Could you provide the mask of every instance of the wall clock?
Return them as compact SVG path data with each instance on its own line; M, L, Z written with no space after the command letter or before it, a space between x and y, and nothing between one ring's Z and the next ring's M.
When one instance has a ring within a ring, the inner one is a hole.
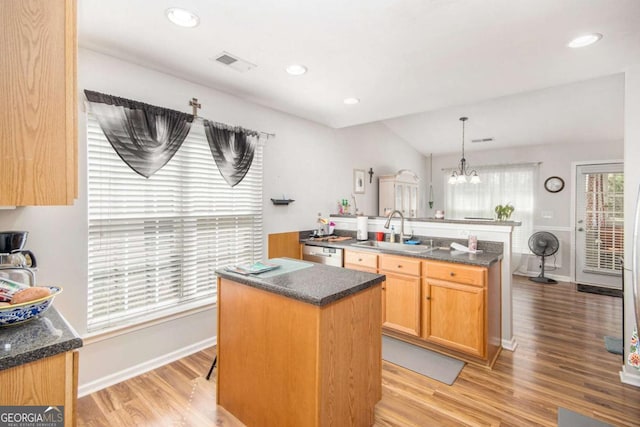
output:
M551 193L555 193L559 192L563 189L565 184L563 179L557 176L553 176L546 179L544 185L545 189Z

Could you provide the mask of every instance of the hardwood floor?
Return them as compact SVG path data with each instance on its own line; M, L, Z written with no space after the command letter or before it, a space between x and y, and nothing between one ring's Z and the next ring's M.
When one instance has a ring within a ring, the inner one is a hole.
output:
M376 426L556 426L558 406L617 426L640 426L640 388L620 384L619 373L623 358L605 351L603 339L604 335L621 336L622 298L576 292L572 284L542 285L514 276L513 293L514 331L519 345L515 352L503 351L492 370L467 364L452 387L384 362L383 367L383 397L376 407ZM204 379L214 355L212 348L80 399L78 407L78 426L178 426L193 427L242 425L233 416L215 405L215 378L208 382Z

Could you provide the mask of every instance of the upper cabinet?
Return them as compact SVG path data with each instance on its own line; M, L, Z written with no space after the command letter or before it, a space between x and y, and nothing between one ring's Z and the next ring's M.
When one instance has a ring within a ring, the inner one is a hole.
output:
M77 126L76 61L77 48L76 25L76 0L32 0L28 1L0 1L0 38L2 42L2 57L0 61L0 158L0 206L59 205L71 205L77 196Z
M379 216L388 216L393 210L397 210L401 211L404 217L415 218L418 214L419 199L418 185L419 179L414 172L406 170L401 170L396 175L382 176L379 179Z

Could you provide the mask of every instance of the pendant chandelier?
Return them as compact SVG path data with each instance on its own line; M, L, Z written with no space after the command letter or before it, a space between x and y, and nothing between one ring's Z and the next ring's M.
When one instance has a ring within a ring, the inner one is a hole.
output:
M459 119L462 123L462 157L458 166L458 170L454 170L448 180L448 184L459 184L467 182L467 177L470 177L470 182L473 184L477 184L481 182L480 178L475 170L468 171L465 157L464 148L464 138L465 122L469 119L466 117L462 117Z

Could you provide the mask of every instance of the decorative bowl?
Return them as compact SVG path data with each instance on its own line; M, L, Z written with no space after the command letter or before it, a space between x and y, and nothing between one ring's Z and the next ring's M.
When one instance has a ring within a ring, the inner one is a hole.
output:
M38 315L44 313L51 305L55 296L62 292L62 288L54 286L44 286L50 289L51 293L49 296L43 297L35 300L13 305L0 307L0 327L18 324L32 319Z

